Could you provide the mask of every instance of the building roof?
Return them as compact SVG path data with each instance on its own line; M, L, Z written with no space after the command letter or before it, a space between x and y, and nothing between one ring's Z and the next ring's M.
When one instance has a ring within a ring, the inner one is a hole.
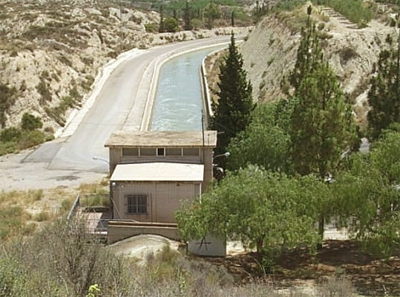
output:
M105 145L107 147L212 147L212 148L216 147L217 137L217 131L204 131L204 138L202 131L138 131L120 130L113 133L107 141Z
M161 162L155 162L153 163L145 163L123 164L118 164L115 169L110 179L111 182L120 181L194 181L203 182L204 165L198 164L171 163Z

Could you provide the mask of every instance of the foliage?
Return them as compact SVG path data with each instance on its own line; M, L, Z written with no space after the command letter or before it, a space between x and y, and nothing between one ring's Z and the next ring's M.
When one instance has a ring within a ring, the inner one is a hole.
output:
M369 133L372 139L378 138L382 130L387 128L391 123L400 122L400 88L399 84L400 80L400 74L399 63L400 51L398 43L396 47L388 35L387 40L392 47L389 49L385 49L380 52L377 64L376 75L371 78L371 87L368 93L368 102L371 109L368 113L368 123Z
M212 29L214 24L214 20L215 20L221 17L221 11L218 5L212 2L211 2L205 7L204 12L204 14L207 20L207 25L208 29Z
M356 140L356 131L351 106L345 102L345 98L337 80L336 76L323 57L315 27L310 25L307 32L303 32L303 36L298 51L295 67L290 76L290 82L294 89L294 95L298 101L293 111L290 133L292 145L292 157L295 171L303 175L314 173L323 179L329 174L336 170L341 160L342 153L353 147Z
M183 13L184 29L185 30L190 30L192 29L191 18L191 9L187 0L186 3Z
M374 13L372 9L368 5L365 1L361 0L354 0L350 1L346 0L312 0L313 4L329 6L330 7L341 14L350 21L360 26L364 26L375 17Z
M16 142L21 136L21 132L18 128L14 127L9 127L11 128L8 128L1 130L0 135L0 141L3 142Z
M259 253L270 256L280 252L281 248L290 248L300 245L311 246L318 241L317 231L314 225L316 219L318 199L327 195L327 186L312 176L296 179L275 173L269 172L255 166L250 166L244 169L240 169L237 173L228 173L227 177L217 186L197 200L193 204L185 205L177 212L176 217L181 235L185 240L201 238L208 234L216 236L225 236L230 240L239 240L249 247L256 248Z
M41 79L39 83L36 87L37 92L41 95L40 103L43 104L52 101L52 96L50 90L46 81L45 81L42 76Z
M147 23L143 26L145 26L146 32L151 33L157 33L158 31L158 29L159 25L155 23Z
M370 4L364 1L360 0L354 0L350 1L346 0L310 0L315 5L322 5L330 7L334 10L341 14L351 22L356 24L360 27L364 26L375 17L375 13ZM303 6L307 2L304 0L294 0L292 1L280 1L274 6L272 10L273 12L288 11L292 11L299 7Z
M210 121L210 128L219 132L218 137L218 143L215 153L220 154L224 153L231 139L236 136L239 132L244 131L251 122L251 113L255 106L252 99L252 84L246 79L247 74L243 67L243 63L242 56L239 52L235 44L235 39L233 33L232 35L228 53L220 67L219 84L218 103L214 103L212 107L214 114Z
M294 100L289 101L283 100L278 101L280 102L258 105L252 114L252 121L246 130L240 133L232 139L227 149L231 153L227 161L227 168L230 170L236 170L240 168L244 168L249 164L257 165L272 171L289 173L292 172L289 150L290 146L290 137L288 133L289 123L288 121L292 112Z
M27 128L32 128L36 126L41 126L41 120L36 117L37 123L36 121L30 122L30 120L26 118L26 122L24 124L25 129L19 129L15 127L6 128L0 131L0 155L11 153L28 148L35 146L49 140L53 139L53 136L47 133L37 130L30 130Z
M1 84L0 82L0 126L4 126L5 124L6 118L5 116L9 109L14 103L16 99L17 93L17 91L15 87L10 87L6 84Z
M24 113L21 120L21 126L22 130L29 131L33 131L33 130L42 128L43 124L40 117L36 117L28 113Z
M165 32L164 23L164 10L163 6L160 6L159 12L160 14L160 19L158 32L161 33Z
M173 33L178 31L179 30L179 26L178 22L175 18L171 17L167 17L163 22L164 31L167 32L171 32Z
M381 139L373 144L372 151L367 155L358 154L354 155L350 158L350 169L339 176L333 185L334 189L340 199L338 202L343 225L348 225L349 229L357 238L363 242L368 250L381 256L390 256L397 250L400 239L400 192L399 188L400 180L400 156L398 146L400 142L400 133L393 131L385 131L382 136Z

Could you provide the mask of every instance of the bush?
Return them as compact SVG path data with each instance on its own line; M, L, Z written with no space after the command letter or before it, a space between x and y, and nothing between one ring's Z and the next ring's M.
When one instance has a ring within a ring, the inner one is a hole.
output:
M171 17L169 17L164 20L164 29L166 32L170 32L174 33L178 31L179 30L179 26L178 22L175 18Z
M21 137L18 143L18 148L21 150L29 148L35 146L44 142L45 140L45 135L42 131L36 130L32 130L34 131L27 131L21 135Z
M28 113L24 113L21 120L21 126L22 130L29 131L31 131L42 128L43 124L43 123L40 118L41 117L36 117Z
M37 92L41 95L41 102L39 103L43 104L52 100L52 96L50 91L46 82L42 77L39 83L36 87Z
M156 23L147 23L146 25L145 23L145 28L146 32L151 33L158 33L158 31L159 25Z
M10 128L3 129L0 134L0 141L3 142L16 142L21 136L21 131L18 129L14 127L10 127Z

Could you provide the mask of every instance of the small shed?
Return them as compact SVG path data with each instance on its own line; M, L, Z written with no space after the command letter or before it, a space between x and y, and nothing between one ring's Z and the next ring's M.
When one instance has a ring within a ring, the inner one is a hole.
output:
M143 222L155 222L170 223L175 222L174 215L175 211L179 208L182 201L187 200L191 200L201 195L204 172L204 164L198 164L174 163L164 162L152 162L148 163L117 164L110 179L110 191L113 208L113 219L133 220Z

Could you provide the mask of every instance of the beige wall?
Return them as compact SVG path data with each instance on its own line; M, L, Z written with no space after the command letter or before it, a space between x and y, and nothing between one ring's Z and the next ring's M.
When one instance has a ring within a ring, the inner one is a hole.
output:
M111 186L111 195L114 202L113 215L113 219L127 219L145 222L162 222L166 223L175 222L174 213L180 206L181 201L186 200L191 200L200 194L200 182L114 182ZM130 194L143 194L147 195L147 204L148 213L143 215L131 214L127 214L127 200L125 196Z

